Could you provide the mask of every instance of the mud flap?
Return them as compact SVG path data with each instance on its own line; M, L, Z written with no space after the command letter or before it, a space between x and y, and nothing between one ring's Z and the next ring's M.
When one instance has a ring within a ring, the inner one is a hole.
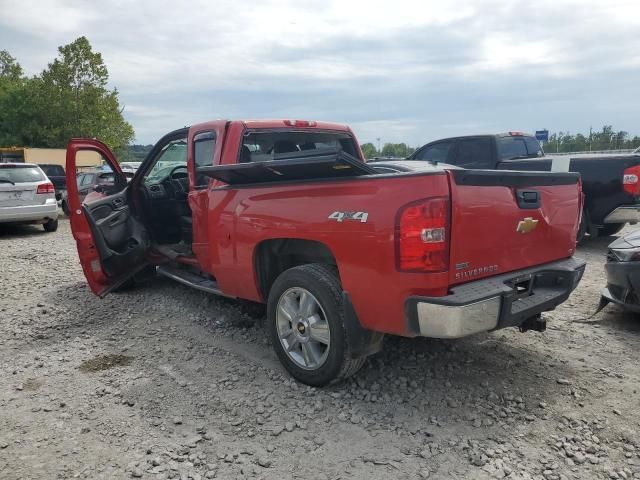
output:
M381 350L384 337L384 333L376 332L363 328L358 318L348 293L343 291L343 299L345 326L347 336L350 358L357 358L374 354Z
M611 302L610 300L603 296L601 296L599 304L595 312L588 318L591 318L598 314L601 311Z

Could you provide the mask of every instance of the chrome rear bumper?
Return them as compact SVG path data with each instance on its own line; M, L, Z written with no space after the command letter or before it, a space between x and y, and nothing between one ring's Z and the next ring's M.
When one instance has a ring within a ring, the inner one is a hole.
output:
M567 299L582 278L586 262L575 258L563 260L464 284L453 287L449 295L442 297L425 297L417 296L409 297L405 303L405 309L409 332L417 336L436 338L458 338L481 332L513 326L521 326L528 320L542 312L552 310Z

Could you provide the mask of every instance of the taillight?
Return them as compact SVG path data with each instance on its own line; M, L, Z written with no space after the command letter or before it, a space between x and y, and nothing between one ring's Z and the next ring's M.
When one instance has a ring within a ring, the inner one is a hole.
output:
M636 165L628 168L624 170L623 175L623 187L625 192L634 196L640 196L640 165Z
M450 214L449 201L448 197L435 197L408 204L399 211L396 224L396 248L397 268L402 271L419 272L439 272L448 270L449 256L449 220Z
M37 190L37 194L42 194L55 193L54 187L52 183L44 183L46 184L42 184L38 185Z

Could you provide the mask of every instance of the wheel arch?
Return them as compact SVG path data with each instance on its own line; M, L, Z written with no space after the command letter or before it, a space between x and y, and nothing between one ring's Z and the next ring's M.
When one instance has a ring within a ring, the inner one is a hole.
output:
M263 299L267 299L271 288L276 278L287 269L310 263L319 263L334 266L339 274L339 268L336 257L328 245L320 241L307 239L282 237L263 240L254 249L254 270L258 289Z

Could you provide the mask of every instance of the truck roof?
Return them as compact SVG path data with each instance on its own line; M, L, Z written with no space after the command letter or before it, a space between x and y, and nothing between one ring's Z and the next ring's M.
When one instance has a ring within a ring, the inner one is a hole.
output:
M266 129L295 127L300 128L314 128L347 132L351 132L350 128L346 125L330 122L326 122L311 120L287 119L255 119L251 120L218 120L224 122L242 122L247 128ZM212 122L202 122L203 125ZM199 126L197 125L193 125L192 127Z
M441 142L442 141L453 140L463 138L491 137L513 137L522 136L531 137L535 137L534 135L526 132L513 130L515 131L502 132L500 133L485 133L473 134L461 135L443 138L437 139L427 143Z

